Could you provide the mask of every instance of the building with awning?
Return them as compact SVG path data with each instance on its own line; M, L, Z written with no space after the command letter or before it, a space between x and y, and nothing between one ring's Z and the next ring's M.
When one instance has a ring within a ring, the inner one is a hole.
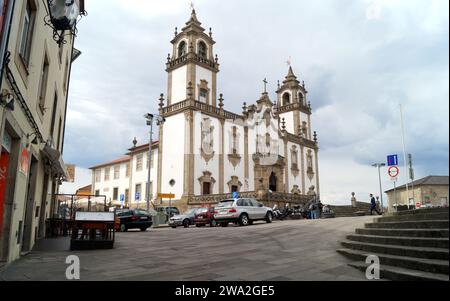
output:
M67 170L60 151L46 144L42 150L41 151L44 157L46 162L46 166L50 169L50 171L54 176L54 177L58 179L62 182L67 180L68 176Z

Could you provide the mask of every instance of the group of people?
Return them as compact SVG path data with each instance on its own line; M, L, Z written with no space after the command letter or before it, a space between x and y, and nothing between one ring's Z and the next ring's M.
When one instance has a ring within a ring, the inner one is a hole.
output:
M317 199L313 199L308 208L309 214L308 213L310 219L318 219L322 216L323 208L324 207L321 201Z

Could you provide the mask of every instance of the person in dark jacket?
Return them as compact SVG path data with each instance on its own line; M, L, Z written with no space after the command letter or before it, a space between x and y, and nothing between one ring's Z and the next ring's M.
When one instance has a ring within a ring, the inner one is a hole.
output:
M320 219L322 217L323 209L323 205L321 201L319 199L318 201L318 205L317 203L318 207L318 218Z
M371 201L370 214L373 215L373 211L377 212L378 215L381 215L381 212L378 210L375 198L373 195L374 194L370 194Z

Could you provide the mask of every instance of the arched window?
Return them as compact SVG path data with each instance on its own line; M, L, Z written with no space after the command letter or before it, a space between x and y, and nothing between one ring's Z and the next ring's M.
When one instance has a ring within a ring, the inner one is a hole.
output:
M287 105L291 103L290 97L291 98L289 93L285 92L287 93L284 93L282 99L283 101L283 105Z
M304 97L302 93L300 91L298 97L299 95L299 102L300 104L304 104Z
M186 54L186 43L187 42L184 41L180 42L180 43L178 47L178 57L180 57Z
M206 44L202 41L200 41L198 45L198 55L201 57L206 59L207 57L207 48Z

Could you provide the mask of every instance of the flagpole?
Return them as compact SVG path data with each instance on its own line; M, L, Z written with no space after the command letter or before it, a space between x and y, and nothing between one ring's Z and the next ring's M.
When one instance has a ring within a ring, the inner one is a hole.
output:
M404 126L403 113L402 104L400 104L400 115L401 121L402 141L403 148L404 166L404 170L406 181L406 195L407 199L408 209L409 211L410 203L409 195L408 178L407 166L406 153L405 139L404 130Z

